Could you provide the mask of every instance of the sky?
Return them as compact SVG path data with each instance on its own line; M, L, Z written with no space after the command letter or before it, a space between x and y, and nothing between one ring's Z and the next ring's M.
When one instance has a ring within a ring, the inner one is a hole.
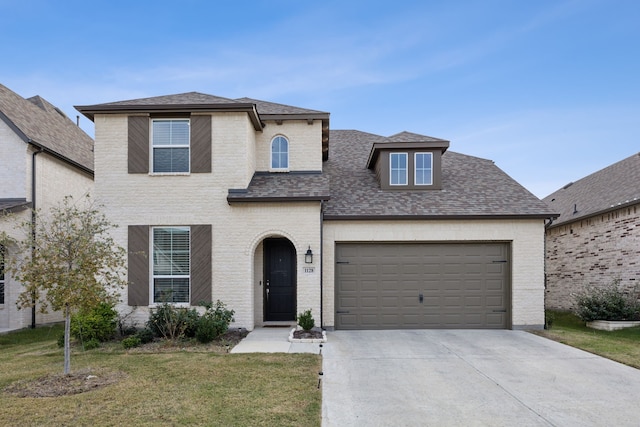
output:
M331 0L306 2L283 0L210 1L112 0L104 2L31 0L0 0L0 83L26 98L39 94L76 121L75 105L86 105L195 91L230 98L247 97L329 112L331 129L355 129L385 136L407 131L450 140L450 150L491 160L540 199L570 183L640 151L640 0L526 0L368 1ZM93 123L81 115L80 126L93 137Z

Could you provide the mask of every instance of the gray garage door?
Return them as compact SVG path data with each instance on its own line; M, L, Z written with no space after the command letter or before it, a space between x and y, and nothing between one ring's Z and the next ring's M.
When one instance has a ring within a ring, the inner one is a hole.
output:
M510 327L509 245L505 243L473 243L429 244L395 243L383 244L345 243L336 245L336 329L476 328L501 329Z

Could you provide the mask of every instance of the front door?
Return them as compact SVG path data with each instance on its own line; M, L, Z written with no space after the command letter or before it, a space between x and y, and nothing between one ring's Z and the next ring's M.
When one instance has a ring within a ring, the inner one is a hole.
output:
M295 250L291 242L285 239L265 239L265 258L264 267L265 271L264 302L264 317L265 321L286 321L295 320L296 282L296 255Z

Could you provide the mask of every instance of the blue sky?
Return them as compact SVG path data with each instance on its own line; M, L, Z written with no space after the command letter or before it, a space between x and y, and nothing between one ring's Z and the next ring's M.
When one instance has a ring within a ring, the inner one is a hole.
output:
M307 2L282 0L230 2L204 1L108 1L104 2L0 0L0 37L3 55L0 64L0 82L25 98L38 94L59 107L75 121L75 106L194 91L232 98L244 96L331 112L331 129L355 129L388 136L405 130L451 140L450 150L489 159L540 198L565 185L640 151L640 2L635 0L387 1L337 1ZM82 116L80 126L93 136L93 124Z

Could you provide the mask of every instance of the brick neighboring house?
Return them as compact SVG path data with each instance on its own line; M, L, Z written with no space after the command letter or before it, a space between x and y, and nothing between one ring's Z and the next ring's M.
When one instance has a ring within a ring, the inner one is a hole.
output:
M544 322L544 223L554 212L490 161L449 151L449 141L405 132L386 137L353 130L329 131L329 113L246 98L231 99L193 92L182 94L75 107L96 124L95 189L97 199L106 206L109 218L121 226L113 237L129 251L129 286L118 309L144 323L150 307L165 301L188 307L203 301L221 300L235 311L235 326L251 329L272 322L295 323L296 314L310 308L318 324L327 328L350 329L442 328L541 328Z
M93 189L93 140L57 108L39 96L25 99L0 84L0 212L13 212L13 216L0 218L0 230L17 239L25 238L15 227L16 223L30 219L30 207L46 211L68 195L80 197ZM17 310L15 302L23 287L4 272L0 264L0 329L17 329L32 325L62 320L60 313L43 314L29 310ZM2 248L6 256L11 256L12 247Z
M625 288L631 290L640 284L640 152L566 186L543 199L553 211L560 212L560 216L546 227L546 307L558 309L570 309L574 307L574 294L588 285L607 285L618 279Z

